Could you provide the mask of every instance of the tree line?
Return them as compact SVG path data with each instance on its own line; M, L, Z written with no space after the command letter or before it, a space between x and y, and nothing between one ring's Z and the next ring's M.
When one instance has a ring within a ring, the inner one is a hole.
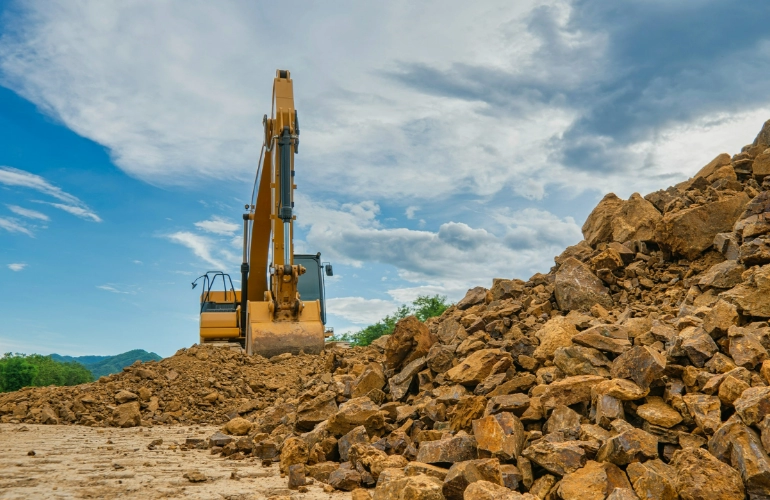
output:
M0 392L11 392L27 387L40 387L52 385L59 386L71 386L93 381L93 377L90 371L80 363L74 362L58 362L47 356L36 354L5 353L0 360Z

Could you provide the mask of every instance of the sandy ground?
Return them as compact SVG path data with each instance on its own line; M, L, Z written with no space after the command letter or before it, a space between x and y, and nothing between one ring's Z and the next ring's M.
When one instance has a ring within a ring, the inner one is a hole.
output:
M234 461L212 456L208 450L179 450L188 438L206 438L216 431L216 427L163 427L122 429L73 426L50 426L23 424L0 424L0 499L137 498L189 498L239 500L267 498L273 496L291 496L299 500L348 500L350 493L325 493L318 482L309 486L306 493L288 490L286 478L280 477L277 463L264 468L256 459ZM192 483L183 475L196 470L208 477L206 482ZM151 451L147 447L154 439L162 439L164 443Z

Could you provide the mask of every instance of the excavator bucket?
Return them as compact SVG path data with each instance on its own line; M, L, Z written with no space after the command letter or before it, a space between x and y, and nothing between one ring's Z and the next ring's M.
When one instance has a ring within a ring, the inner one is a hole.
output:
M257 354L267 358L284 353L301 354L319 354L324 346L324 325L321 319L320 303L316 301L304 302L304 307L297 321L272 321L267 302L249 302L249 332L247 338L247 350L249 354Z

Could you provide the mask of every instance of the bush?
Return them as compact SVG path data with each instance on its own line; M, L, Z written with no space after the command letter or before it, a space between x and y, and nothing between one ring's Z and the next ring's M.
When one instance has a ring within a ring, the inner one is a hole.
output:
M56 362L49 356L44 356L37 354L30 355L6 353L0 360L0 391L5 392L15 391L28 386L40 387L49 385L64 386L72 386L93 381L92 373L78 362Z
M344 334L336 339L349 342L355 346L366 346L371 344L375 340L385 335L390 335L394 330L396 323L400 320L410 315L416 316L419 320L423 322L432 317L440 316L451 304L447 302L446 296L436 295L430 296L419 296L413 301L411 306L405 305L400 306L396 312L391 315L385 316L382 320L355 333Z

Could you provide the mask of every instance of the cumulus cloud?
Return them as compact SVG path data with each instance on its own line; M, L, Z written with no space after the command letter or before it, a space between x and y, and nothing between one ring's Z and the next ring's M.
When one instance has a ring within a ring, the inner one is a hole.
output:
M383 317L396 311L398 304L392 301L380 299L366 299L362 297L342 297L327 299L326 304L329 313L347 320L358 325L367 325L375 323L383 318Z
M561 219L548 212L540 210L528 210L521 212L503 212L498 216L499 226L497 233L460 222L448 222L441 225L437 232L383 227L378 217L379 206L371 202L338 205L333 203L314 201L300 195L297 199L298 222L307 229L306 245L319 250L333 261L361 266L364 262L377 262L394 266L402 279L427 285L438 285L445 289L460 290L468 285L488 281L495 277L505 276L528 277L528 273L550 267L551 258L567 245L576 243L582 236L576 222L570 218ZM404 298L412 294L404 293L398 297Z
M24 270L28 265L25 263L12 263L7 265L7 266L11 271L18 272Z
M6 205L11 212L23 217L39 220L45 221L49 221L50 219L47 215L37 211L25 208L15 205Z
M31 237L34 237L32 232L28 228L24 226L17 220L13 218L4 217L0 217L0 228L12 233L19 233L24 234Z
M222 235L232 235L241 228L241 226L226 219L218 216L213 216L211 219L194 223L196 227L207 232Z

